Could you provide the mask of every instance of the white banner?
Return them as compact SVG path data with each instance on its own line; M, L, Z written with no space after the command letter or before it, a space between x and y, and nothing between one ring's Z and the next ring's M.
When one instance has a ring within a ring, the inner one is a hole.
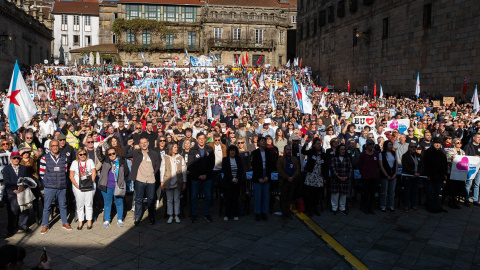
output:
M355 125L355 132L362 132L365 126L370 126L371 130L375 130L375 118L372 116L355 116L353 119L352 123Z
M454 159L453 159L450 177L451 180L455 180L464 181L468 179L473 180L475 177L480 167L480 158L475 156L470 156L456 155Z
M387 128L393 130L397 129L400 132L398 133L402 133L408 135L408 128L410 125L410 119L395 119L391 121L388 121L387 124Z

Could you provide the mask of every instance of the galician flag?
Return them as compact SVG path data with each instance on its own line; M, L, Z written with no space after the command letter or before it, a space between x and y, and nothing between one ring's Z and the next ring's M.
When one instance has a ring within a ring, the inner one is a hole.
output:
M10 129L14 133L36 113L36 107L31 97L24 80L21 74L19 68L18 63L16 61L6 100L4 105L6 117L9 119Z
M480 107L479 101L478 97L477 86L475 86L474 94L473 94L471 102L473 103L473 109L476 114L479 111ZM12 126L11 124L10 126Z
M417 78L415 93L415 95L418 99L420 92L420 84L419 73L418 71Z
M379 99L382 100L383 96L383 90L381 84L380 85L380 94Z
M270 84L270 90L269 97L271 102L272 110L275 110L276 108L276 102L275 98L272 84Z

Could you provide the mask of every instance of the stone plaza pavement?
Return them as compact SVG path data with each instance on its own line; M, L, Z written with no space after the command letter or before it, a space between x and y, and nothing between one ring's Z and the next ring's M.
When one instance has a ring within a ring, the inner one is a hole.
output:
M122 228L117 227L116 221L107 229L102 228L101 222L95 223L92 230L77 231L75 222L73 231L65 231L57 221L46 235L40 235L40 227L32 225L33 232L28 234L21 232L5 240L6 228L6 209L0 208L0 244L19 244L27 249L26 267L30 268L36 263L44 246L54 263L54 269L247 269L352 269L349 263L342 258L298 219L284 221L278 216L272 215L267 222L255 222L253 213L236 221L226 221L214 214L214 223L209 223L202 218L194 225L184 218L180 224L167 224L163 217L163 208L157 211L157 224L151 226L145 218L139 227L133 226L133 212L128 212L125 220L126 226ZM333 215L325 210L320 217L313 217L314 221L370 269L474 269L480 265L479 239L480 231L480 208L472 206L439 214L429 214L422 207L418 213L404 213L398 209L393 213L376 211L376 215L364 215L355 206L346 217L341 214ZM218 208L215 200L214 211Z

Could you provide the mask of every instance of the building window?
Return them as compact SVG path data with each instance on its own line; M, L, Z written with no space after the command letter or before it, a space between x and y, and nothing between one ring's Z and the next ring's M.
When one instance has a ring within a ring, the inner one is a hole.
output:
M308 38L310 34L310 24L307 20L306 25L306 37Z
M137 18L141 18L141 5L127 5L126 8L126 14L127 20L129 20Z
M74 31L79 31L80 29L80 24L79 15L74 15Z
M252 63L257 64L258 61L258 66L262 66L265 62L265 55L255 55L255 53L252 57ZM260 58L262 58L260 62L259 61Z
M150 45L151 43L151 35L149 30L143 30L142 33L142 41L143 45Z
M177 6L164 6L164 20L167 21L178 21L178 16L177 12L178 8Z
M348 5L349 5L349 9L350 13L355 13L358 9L358 5L357 0L349 0Z
M61 35L61 45L64 46L68 46L68 36L66 35Z
M197 8L195 7L182 7L182 20L185 22L196 22L197 16Z
M174 44L174 34L170 32L167 34L166 35L165 44L167 49L172 49Z
M196 49L195 48L196 42L196 33L192 31L189 31L188 34L188 38L187 43L188 41L188 48L192 50Z
M222 55L221 53L216 53L214 54L216 59L215 61L218 63L222 61L221 59Z
M383 19L383 26L382 37L383 39L387 39L388 38L389 30L388 32L389 28L389 19L388 17Z
M345 16L345 0L341 0L343 1L339 1L337 5L337 16L341 18Z
M62 22L61 26L61 30L66 30L64 31L68 30L68 22L67 17L68 19L67 15L61 15L61 22Z
M85 26L90 26L91 24L91 17L89 16L85 16Z
M112 43L115 44L118 42L116 34L112 33Z
M145 8L145 15L146 19L155 20L159 19L158 18L158 7L156 6L150 5L146 5Z
M240 40L241 38L241 29L239 28L234 28L233 31L233 40Z
M296 15L292 15L292 24L296 24L297 22L297 16Z
M78 35L73 35L73 45L75 46L79 46L80 44L80 36Z
M428 28L431 27L432 13L432 5L431 3L429 4L424 5L423 16L423 24L424 28Z
M129 43L134 43L135 41L135 35L133 31L131 30L127 30L126 33L126 42Z
M283 65L283 56L280 55L278 59L278 63L280 66Z
M320 11L319 16L319 26L321 27L326 25L326 12L327 11L324 10Z
M334 8L335 7L331 6L329 7L328 8L328 22L330 23L334 22Z
M221 28L215 27L214 30L214 38L217 39L221 39L222 37L223 28Z
M85 44L83 45L87 46L91 46L91 36L85 36Z
M353 30L353 47L356 47L358 42L357 31L358 33L358 27L355 27Z
M279 43L282 44L284 43L284 31L282 30L280 31L279 32Z
M262 45L263 43L263 29L255 29L255 44L258 45Z

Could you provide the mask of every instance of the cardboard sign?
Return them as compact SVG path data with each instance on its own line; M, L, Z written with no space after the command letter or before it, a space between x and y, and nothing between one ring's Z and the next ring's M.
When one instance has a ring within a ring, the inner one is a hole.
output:
M464 181L468 179L473 180L478 172L480 165L480 158L475 156L468 156L456 155L452 163L450 179L455 180Z
M399 131L399 133L402 133L408 135L408 128L410 125L410 119L395 119L391 121L388 121L387 124L387 128L392 129L390 130L395 130L395 129Z
M455 102L455 98L453 97L443 97L443 104L446 105L451 104Z
M435 100L431 102L433 102L433 107L440 107L440 101L439 100Z
M370 126L371 130L374 130L375 128L375 118L372 116L357 116L355 117L354 117L352 122L355 126L355 132L362 132L365 126Z

